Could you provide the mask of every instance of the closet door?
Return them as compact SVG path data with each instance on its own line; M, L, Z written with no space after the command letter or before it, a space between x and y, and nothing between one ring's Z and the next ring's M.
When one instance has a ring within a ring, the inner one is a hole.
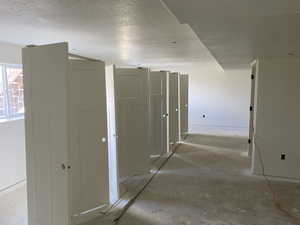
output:
M69 66L68 82L69 88L69 111L70 115L69 119L70 137L70 164L71 200L72 218L75 223L83 222L97 215L98 211L103 209L109 202L108 156L107 145L107 121L105 75L105 64L102 62L98 62L75 60L71 60Z
M150 89L150 121L149 125L150 129L150 155L161 155L167 152L166 140L167 138L167 115L166 100L167 102L166 95L166 72L151 72L149 77Z
M149 150L149 132L148 121L149 117L148 78L148 69L123 69L117 68L114 73L116 114L117 143L119 176L122 178L138 174L143 174L149 170L148 162Z
M25 103L26 145L27 181L28 205L28 221L30 225L69 225L69 198L68 175L68 126L67 91L68 47L66 43L43 46L24 48L22 54L24 74Z
M186 137L188 133L188 75L180 75L180 125L181 133L180 131L181 139L182 140L184 140Z
M170 150L174 150L174 149L179 141L179 120L178 95L178 82L179 74L177 73L172 73L170 74L169 75L169 116L170 116L169 120L170 146Z

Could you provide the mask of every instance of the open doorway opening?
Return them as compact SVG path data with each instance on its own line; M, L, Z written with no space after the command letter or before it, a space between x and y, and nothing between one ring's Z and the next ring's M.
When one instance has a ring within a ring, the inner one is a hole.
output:
M188 71L189 75L188 86L189 84L188 101L188 122L189 126L188 135L183 144L191 155L195 154L195 158L187 160L194 166L206 166L212 168L218 163L225 165L227 156L230 160L234 156L237 160L237 164L231 167L243 174L251 174L251 157L248 156L249 121L250 113L249 108L250 104L251 86L251 75L250 66L246 69L235 69L219 70L212 66L208 66L202 69L196 66L193 70ZM208 153L207 158L199 155ZM242 164L243 168L239 167L238 163ZM220 156L221 160L215 159ZM226 169L229 165L221 169ZM185 107L185 104L180 105ZM196 155L199 156L198 160Z

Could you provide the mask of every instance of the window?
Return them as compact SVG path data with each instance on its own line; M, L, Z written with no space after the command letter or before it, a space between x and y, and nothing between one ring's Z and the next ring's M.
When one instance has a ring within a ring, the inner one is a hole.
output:
M15 65L10 65L2 64L0 67L0 119L9 120L9 119L22 118L24 115L24 99L23 78L23 74L21 66Z
M6 114L5 99L4 89L3 72L3 66L0 65L0 119L3 119L4 118Z

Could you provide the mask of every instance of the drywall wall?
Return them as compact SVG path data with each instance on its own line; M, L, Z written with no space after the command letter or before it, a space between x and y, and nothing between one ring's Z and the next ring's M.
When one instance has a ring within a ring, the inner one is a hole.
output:
M0 122L0 190L2 190L21 181L22 181L26 178L25 155L25 139L24 120L15 120L13 121L4 121ZM21 64L21 46L14 45L0 42L0 63L17 64Z
M21 50L22 47L18 45L8 44L9 43L0 42L0 63L18 64L21 64L22 61Z
M254 156L252 171L256 174L262 174L261 165L264 164L264 171L266 175L271 176L300 179L299 166L300 153L299 148L299 143L300 135L299 131L300 123L299 119L300 111L299 99L300 97L300 91L299 87L300 81L300 59L291 59L264 59L258 61L258 73L256 77L256 90L254 110L255 110L254 119ZM286 160L281 160L281 154L286 154Z
M189 113L190 119L190 133L198 133L224 135L235 135L248 136L249 117L250 93L250 72L247 70L232 70L223 72L214 71L204 71L196 72L190 75L190 97L189 95L190 103L190 109Z
M24 120L16 120L0 123L0 191L9 187L15 184L24 180L26 176L25 153L25 141Z
M213 62L211 63L197 63L181 66L167 67L168 70L173 71L178 71L184 74L189 74L189 133L193 133L215 135L230 135L248 136L249 128L250 85L251 87L250 72L250 64L249 69L225 71Z

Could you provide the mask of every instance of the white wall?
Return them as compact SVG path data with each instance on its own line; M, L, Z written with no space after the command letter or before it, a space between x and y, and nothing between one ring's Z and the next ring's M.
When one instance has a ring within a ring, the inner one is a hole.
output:
M300 112L300 106L299 102L300 96L300 91L299 87L300 81L300 59L289 58L291 59L267 59L259 60L258 73L256 77L256 102L254 107L255 111L254 136L254 149L253 172L256 174L262 174L261 165L262 160L263 162L266 175L279 177L300 179L299 166L300 152L299 148L300 132L299 133L300 122L299 118ZM286 153L286 160L281 160L281 153ZM259 152L261 155L261 160L260 158Z
M2 42L0 42L0 63L18 64L21 64L22 60L22 56L21 51L22 47L17 45L10 44Z
M246 70L242 71L241 70L231 71L210 71L195 71L190 74L190 82L189 101L190 99L189 123L190 133L198 133L222 135L237 135L248 136L249 118L250 94L250 71ZM204 114L206 118L202 118Z
M26 177L25 154L25 139L24 120L14 120L16 121L0 122L0 190L2 190L21 181L23 181ZM21 64L21 46L18 46L4 43L0 43L0 63Z
M182 66L166 67L165 69L189 74L189 133L220 135L230 135L248 136L249 128L250 86L251 88L250 69L250 64L249 66L249 70L238 70L224 71L217 65L213 62L209 63L184 65ZM204 114L206 118L202 118ZM158 69L164 69L162 67Z
M24 124L24 120L17 120L1 123L0 124L0 190L4 189L19 182L24 180L26 176L25 153L25 139Z

